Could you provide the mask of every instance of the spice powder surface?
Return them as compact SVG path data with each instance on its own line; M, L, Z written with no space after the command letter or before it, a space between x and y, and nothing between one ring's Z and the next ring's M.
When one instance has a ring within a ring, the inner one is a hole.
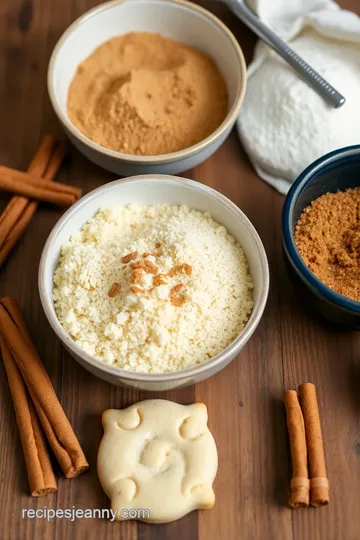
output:
M218 128L227 115L227 89L223 78L212 59L204 53L157 34L134 32L121 36L115 37L99 46L78 68L69 89L67 106L70 120L85 136L102 146L120 152L139 155L158 155L178 151L198 143Z
M341 192L325 194L314 201L302 213L295 229L295 241L298 249L307 266L321 281L333 290L355 301L360 301L360 187Z

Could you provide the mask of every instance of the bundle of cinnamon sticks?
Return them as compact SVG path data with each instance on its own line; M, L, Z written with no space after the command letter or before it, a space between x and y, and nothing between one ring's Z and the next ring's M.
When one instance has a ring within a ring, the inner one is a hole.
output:
M53 136L47 134L43 139L30 164L26 173L5 167L0 167L0 188L16 193L11 199L0 217L0 268L23 233L36 211L38 204L38 200L43 200L64 206L71 206L81 195L81 190L74 187L52 182L63 160L65 153L65 148L64 144L56 142Z
M316 507L327 505L329 501L329 484L327 479L322 436L315 386L310 383L305 383L298 387L299 399L297 392L293 390L285 391L284 399L290 443L293 473L291 483L291 491L289 503L292 508L309 507L309 502Z
M29 482L32 496L39 496L56 491L56 482L48 451L44 434L64 473L67 478L72 478L87 470L88 464L84 454L68 420L58 400L53 387L32 342L19 308L15 300L11 298L2 298L0 302L0 346L3 360L12 396L23 449Z
M81 189L60 183L51 183L47 180L33 174L20 171L3 166L0 166L0 189L26 197L41 200L62 206L67 207L71 206L81 195Z

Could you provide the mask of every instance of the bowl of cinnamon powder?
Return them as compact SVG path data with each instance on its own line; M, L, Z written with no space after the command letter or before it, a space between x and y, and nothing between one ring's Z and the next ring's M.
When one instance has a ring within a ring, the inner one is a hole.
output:
M282 222L282 236L285 255L291 274L295 279L296 287L305 293L312 307L327 319L338 324L360 329L360 145L337 150L321 158L307 168L293 185L285 200Z
M246 84L246 66L242 52L235 38L224 24L207 10L182 0L116 0L101 5L85 14L68 28L58 42L51 57L48 73L48 90L54 110L73 144L88 158L102 167L123 176L148 173L175 174L196 166L216 151L229 134L238 115L244 96Z

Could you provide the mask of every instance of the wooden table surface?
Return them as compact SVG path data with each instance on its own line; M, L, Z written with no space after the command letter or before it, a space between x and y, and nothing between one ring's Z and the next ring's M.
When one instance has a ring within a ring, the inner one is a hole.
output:
M258 230L268 254L271 274L271 286L267 308L257 331L244 350L225 370L199 385L163 394L151 394L117 388L99 380L79 366L64 350L48 324L41 307L37 287L37 274L40 255L49 232L61 215L61 211L43 203L0 275L0 295L14 295L21 305L32 335L64 409L77 433L91 466L90 472L74 480L65 480L57 468L58 490L56 494L38 499L30 498L22 451L6 377L1 363L0 422L0 540L66 539L179 540L209 539L276 540L359 540L360 534L360 334L355 332L338 332L329 328L304 307L288 280L281 251L280 222L283 197L259 180L250 165L237 136L234 132L219 151L203 164L185 175L221 191L245 212ZM108 501L100 486L96 472L96 456L102 433L100 417L103 409L124 407L143 398L162 397L185 404L200 401L207 403L210 427L218 444L219 468L215 484L216 504L212 510L195 512L172 524L156 526L133 522L116 524L101 520L79 519L75 522L59 518L50 522L40 519L21 519L22 508L108 508ZM94 0L2 0L0 6L0 164L25 169L42 135L49 131L63 136L49 103L46 88L46 68L52 48L63 31L77 17L98 3ZM282 393L307 380L317 385L332 502L327 508L292 511L286 506L291 470ZM115 178L89 162L73 148L58 177L60 181L78 184L87 192ZM219 3L205 0L201 3L222 18L235 34L250 61L255 37ZM342 0L342 6L360 12L359 0ZM8 200L1 194L1 209Z

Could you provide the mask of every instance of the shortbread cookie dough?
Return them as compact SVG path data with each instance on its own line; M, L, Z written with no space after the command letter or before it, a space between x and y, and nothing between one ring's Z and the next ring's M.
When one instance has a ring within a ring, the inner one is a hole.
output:
M215 497L212 485L216 475L218 462L216 445L213 437L207 426L207 408L202 402L186 406L160 399L154 399L137 403L123 410L106 410L103 414L102 419L104 434L99 450L97 467L100 481L105 492L111 500L111 509L117 512L118 520L127 519L120 513L124 510L149 509L150 518L138 518L144 521L158 522L163 523L175 520L196 509L210 508L214 505Z

